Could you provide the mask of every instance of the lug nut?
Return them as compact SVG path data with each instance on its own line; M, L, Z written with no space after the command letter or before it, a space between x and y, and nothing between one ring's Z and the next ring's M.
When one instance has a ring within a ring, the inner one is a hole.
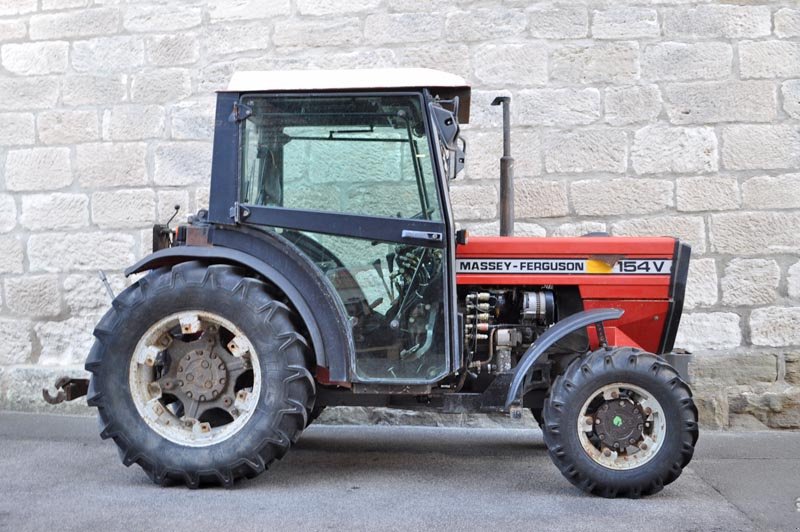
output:
M187 393L187 397L191 398L193 397L193 393L190 391L188 392Z
M205 401L206 399L205 395L200 395L199 400L201 401Z
M652 409L650 407L646 407L644 411L647 416L648 414L648 416L652 414Z
M192 382L194 379L194 375L190 373L186 375L186 377L187 381Z
M209 389L211 388L213 384L212 381L208 380L204 383L205 388Z
M594 424L594 420L589 416L587 416L584 421L586 425L592 425Z
M221 363L221 364L218 365L218 369L222 371L223 370L225 369L225 365Z
M647 444L645 443L641 443L639 447L640 447L641 450L647 450L648 448Z
M612 393L611 391L611 396L614 400L615 399L619 398L619 393L617 391L613 391Z
M605 449L603 452L604 456L606 457L610 457L611 455L611 451L609 449Z
M630 444L634 444L636 440L634 438L630 438L629 441Z
M209 362L205 360L204 359L201 363L201 367L205 369L208 369L210 366Z

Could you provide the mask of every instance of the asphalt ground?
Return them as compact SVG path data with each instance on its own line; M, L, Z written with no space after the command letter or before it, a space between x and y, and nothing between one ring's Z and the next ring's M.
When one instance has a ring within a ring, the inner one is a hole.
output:
M477 429L377 426L311 426L287 456L259 478L237 483L234 489L161 488L153 485L137 467L123 468L112 443L99 440L93 418L6 413L0 412L0 531L135 530L351 530L552 530L677 531L800 530L800 514L796 501L800 494L800 432L702 433L694 460L679 479L655 496L639 500L608 500L587 496L571 486L550 463L539 431L527 429Z

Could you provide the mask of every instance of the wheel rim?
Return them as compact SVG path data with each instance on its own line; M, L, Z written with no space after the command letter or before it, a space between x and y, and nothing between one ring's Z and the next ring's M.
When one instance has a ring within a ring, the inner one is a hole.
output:
M129 382L132 399L142 419L158 434L175 443L186 446L199 447L214 445L229 438L241 430L255 411L261 388L260 368L257 354L249 340L237 326L220 316L206 311L186 311L165 317L149 328L137 344L130 363Z
M650 461L656 456L664 442L666 434L666 419L661 405L650 393L640 387L625 383L614 383L602 387L589 396L581 409L577 425L579 440L586 453L598 464L611 470L627 470L639 467Z

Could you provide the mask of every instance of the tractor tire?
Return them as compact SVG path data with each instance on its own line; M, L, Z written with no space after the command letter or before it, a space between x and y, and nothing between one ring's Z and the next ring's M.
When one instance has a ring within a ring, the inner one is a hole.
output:
M288 451L306 425L308 410L314 405L315 383L309 369L309 347L292 322L292 310L271 295L272 286L231 265L208 265L193 261L155 270L122 292L94 330L96 340L84 367L92 374L87 402L98 409L102 439L113 438L124 465L138 464L155 483L163 485L184 484L191 488L209 485L231 487L237 478L257 476Z
M676 480L692 457L698 437L697 411L689 387L672 367L655 355L631 348L609 348L592 352L572 362L563 375L557 377L544 404L544 440L551 458L560 471L571 483L589 493L608 498L621 497L636 498L657 493L666 485Z

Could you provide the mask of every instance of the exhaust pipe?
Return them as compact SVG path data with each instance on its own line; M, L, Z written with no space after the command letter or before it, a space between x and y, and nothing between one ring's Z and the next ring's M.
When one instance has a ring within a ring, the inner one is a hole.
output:
M510 125L510 96L501 96L494 99L491 104L492 106L502 105L503 109L503 155L500 161L500 236L513 236L514 232L514 160L511 154Z

